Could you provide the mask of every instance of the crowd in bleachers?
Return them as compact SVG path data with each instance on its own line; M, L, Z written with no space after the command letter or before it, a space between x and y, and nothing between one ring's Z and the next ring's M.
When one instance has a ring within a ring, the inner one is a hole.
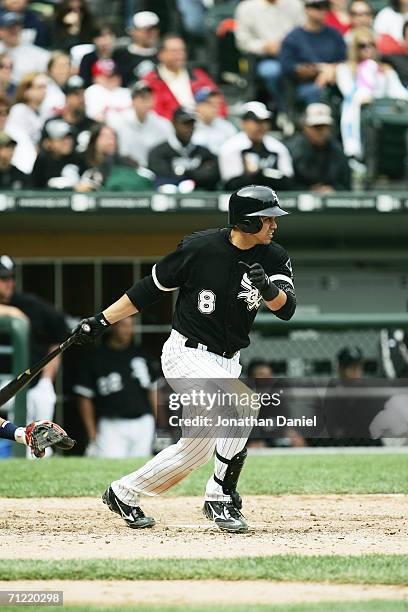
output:
M86 192L100 189L130 191L158 189L167 193L236 188L255 181L280 190L310 189L321 193L352 189L352 170L365 167L368 153L363 128L366 110L384 98L400 102L399 111L408 115L404 102L408 100L408 0L394 0L379 10L365 0L262 0L170 2L178 18L172 22L160 10L166 3L156 2L158 10L137 10L139 1L125 3L127 13L110 23L105 17L98 19L98 3L76 0L30 5L28 0L2 0L0 16L0 188L5 189L71 189ZM211 14L217 23L208 26Z

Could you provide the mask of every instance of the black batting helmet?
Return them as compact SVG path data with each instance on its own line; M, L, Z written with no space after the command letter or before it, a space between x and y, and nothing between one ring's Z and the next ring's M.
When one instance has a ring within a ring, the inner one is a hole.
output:
M254 234L258 232L262 229L262 222L260 217L275 217L290 214L280 207L278 197L275 191L268 187L260 185L249 185L238 190L232 193L229 202L229 214L228 219L229 225L237 227L242 231L246 233Z

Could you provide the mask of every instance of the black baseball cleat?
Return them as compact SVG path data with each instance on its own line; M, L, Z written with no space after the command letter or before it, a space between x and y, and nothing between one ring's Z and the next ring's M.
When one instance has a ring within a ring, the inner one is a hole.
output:
M139 506L130 506L120 501L113 491L111 487L109 487L102 496L102 501L108 506L111 511L116 513L121 516L129 527L135 529L149 528L155 526L155 520L151 517L147 517Z
M203 508L203 513L208 519L213 520L220 530L235 533L242 533L248 531L248 526L244 517L238 508L232 502L214 501L205 501Z

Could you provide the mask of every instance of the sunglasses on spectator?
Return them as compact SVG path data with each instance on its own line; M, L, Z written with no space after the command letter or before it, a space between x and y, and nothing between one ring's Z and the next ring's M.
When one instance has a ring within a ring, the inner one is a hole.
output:
M9 63L0 63L0 69L5 69L12 70L13 68L13 64Z
M350 15L352 16L367 17L371 17L372 15L373 14L369 11L350 11Z
M311 3L306 5L307 8L310 8L319 10L323 10L325 11L329 9L329 4L325 2L317 2L315 3Z
M372 42L362 42L358 43L358 49L374 48L375 46L376 45Z

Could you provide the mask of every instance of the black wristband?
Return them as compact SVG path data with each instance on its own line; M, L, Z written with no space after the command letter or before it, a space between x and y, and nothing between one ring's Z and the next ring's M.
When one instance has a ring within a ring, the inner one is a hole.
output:
M111 325L104 315L103 312L100 313L96 315L95 314L95 319L96 319L101 329L106 329Z
M267 287L260 291L262 298L266 301L271 301L276 298L279 294L279 289L273 282L269 280Z

